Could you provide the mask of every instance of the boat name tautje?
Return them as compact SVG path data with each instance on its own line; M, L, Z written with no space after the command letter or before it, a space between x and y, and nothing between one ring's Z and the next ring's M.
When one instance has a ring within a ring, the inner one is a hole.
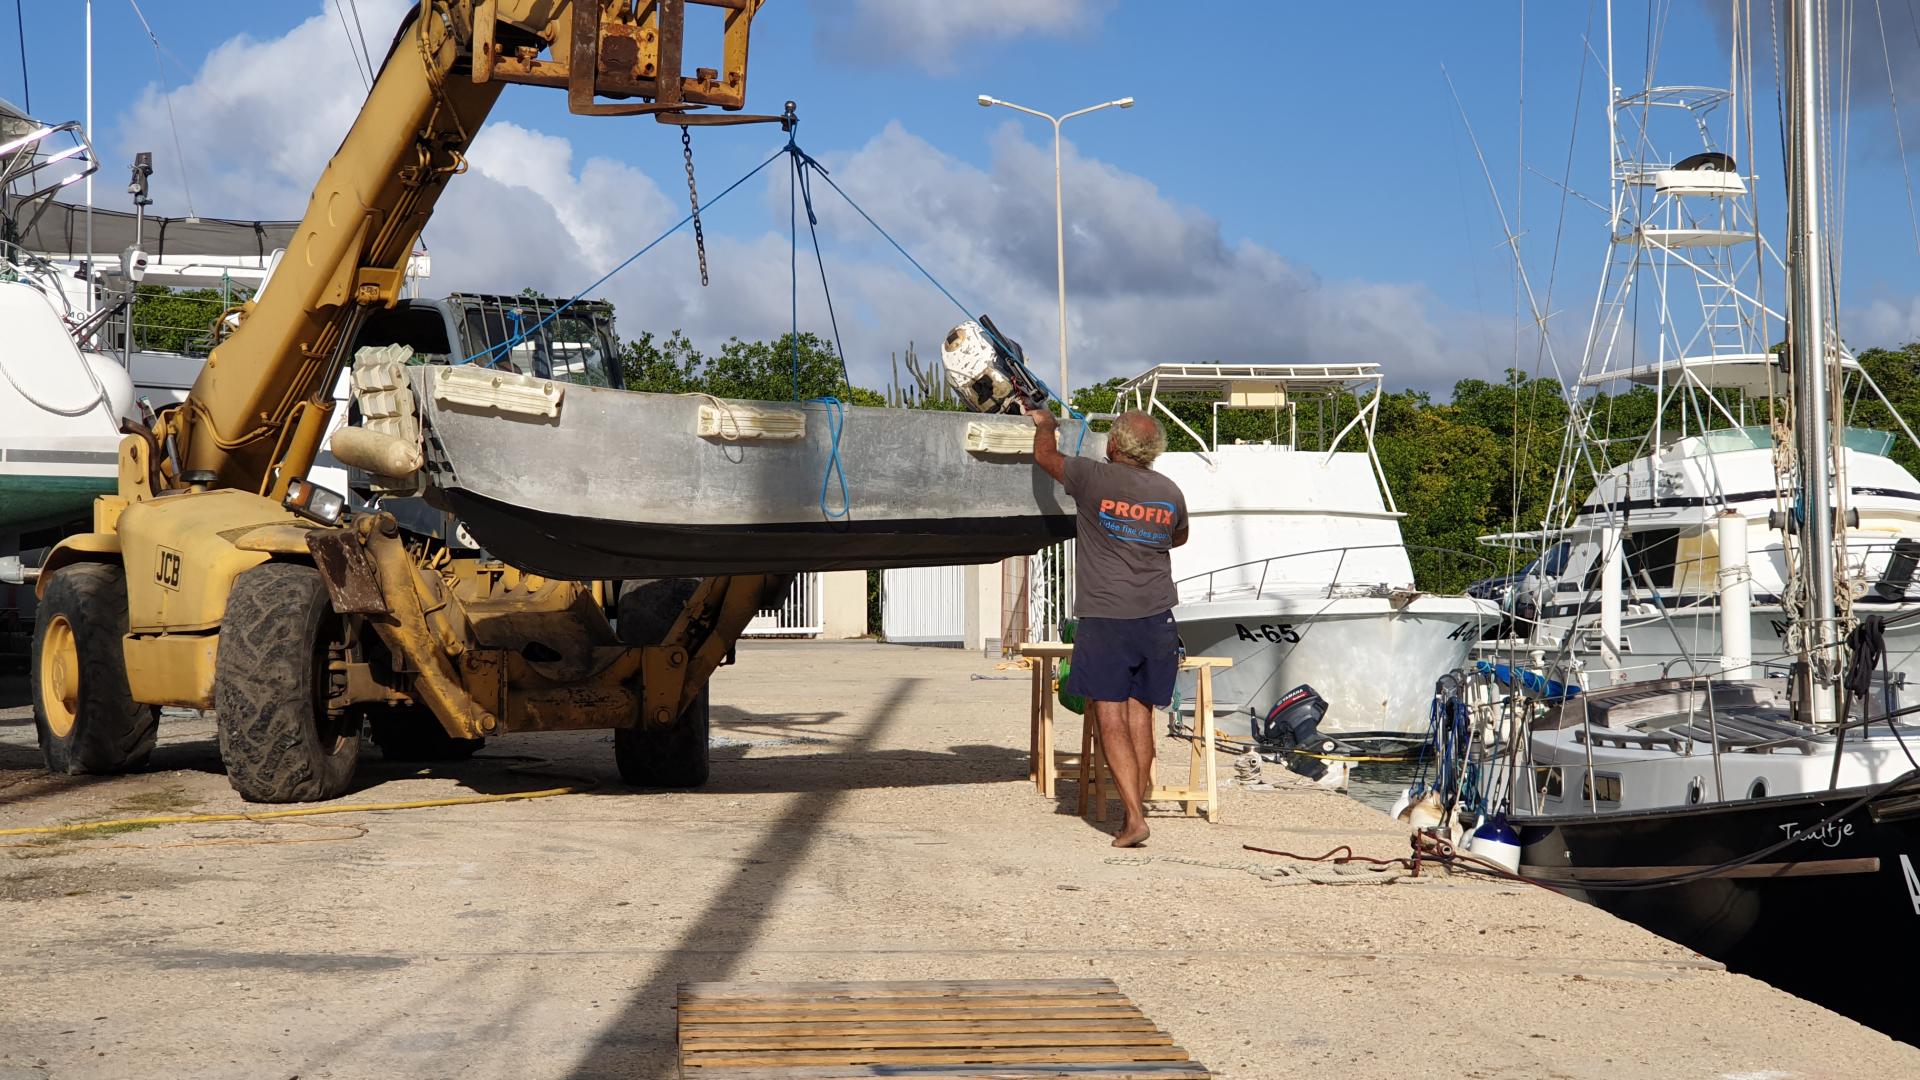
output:
M1815 828L1805 829L1798 828L1799 822L1782 823L1779 827L1787 834L1789 841L1800 842L1817 841L1828 847L1835 847L1855 832L1855 826L1851 822L1828 821Z

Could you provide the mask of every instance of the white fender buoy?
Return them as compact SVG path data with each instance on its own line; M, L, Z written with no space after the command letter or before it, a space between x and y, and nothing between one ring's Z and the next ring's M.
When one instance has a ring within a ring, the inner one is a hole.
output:
M1467 844L1467 851L1478 857L1494 863L1515 874L1519 872L1521 849L1519 839L1504 814L1494 814L1481 823Z

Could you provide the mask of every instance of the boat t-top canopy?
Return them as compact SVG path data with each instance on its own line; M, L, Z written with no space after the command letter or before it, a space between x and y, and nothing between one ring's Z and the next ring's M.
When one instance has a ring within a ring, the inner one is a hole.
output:
M1379 469L1373 442L1374 426L1385 378L1378 363L1304 364L1169 364L1157 365L1119 387L1115 408L1131 408L1158 414L1192 438L1207 455L1219 445L1219 414L1222 409L1272 411L1277 443L1281 414L1286 414L1287 446L1298 446L1298 409L1303 402L1330 413L1337 433L1320 448L1330 457L1349 435L1357 431L1365 445L1361 448ZM1178 405L1207 406L1212 422L1211 437L1203 436L1175 410ZM1362 398L1350 419L1342 415L1341 402Z
M1285 401L1254 400L1261 395L1277 393L1300 396L1346 393L1381 387L1384 377L1377 363L1323 364L1169 364L1157 365L1120 387L1119 397L1131 397L1138 408L1147 409L1154 399L1218 401L1225 407L1270 408Z
M1645 386L1676 386L1684 381L1707 391L1726 389L1737 390L1751 397L1784 396L1791 382L1791 377L1780 364L1780 354L1771 352L1740 352L1675 358L1629 367L1614 368L1581 376L1580 386L1595 387L1625 381ZM1849 376L1861 371L1858 361L1848 352L1839 356L1841 368Z

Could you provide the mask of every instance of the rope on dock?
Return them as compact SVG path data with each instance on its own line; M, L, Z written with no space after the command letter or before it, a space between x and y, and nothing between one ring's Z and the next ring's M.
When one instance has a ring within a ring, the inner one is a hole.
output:
M1272 885L1322 884L1327 885L1370 884L1390 884L1411 876L1407 870L1398 866L1371 866L1348 863L1320 863L1304 862L1288 865L1219 862L1178 855L1116 855L1104 859L1106 863L1114 865L1144 865L1160 862L1248 873Z

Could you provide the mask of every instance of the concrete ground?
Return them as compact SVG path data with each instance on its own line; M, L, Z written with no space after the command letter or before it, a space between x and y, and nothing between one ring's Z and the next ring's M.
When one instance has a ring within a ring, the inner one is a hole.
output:
M369 747L356 804L597 783L593 792L531 801L252 823L180 825L13 846L0 853L0 1078L671 1077L675 1072L672 990L690 980L1110 977L1221 1077L1786 1078L1920 1076L1920 1052L1717 965L1595 910L1537 889L1463 877L1335 885L1271 883L1246 868L1282 861L1241 851L1242 843L1314 854L1348 842L1364 855L1403 855L1403 830L1353 800L1302 785L1225 793L1223 824L1168 816L1141 854L1116 854L1099 832L1025 783L1026 677L956 651L867 644L749 644L715 682L715 782L699 793L632 793L618 786L606 732L498 738L472 762L423 770L387 764ZM148 773L113 779L43 775L26 709L0 709L0 827L242 808L222 777L207 721L172 720ZM23 679L0 682L0 707L24 701Z

